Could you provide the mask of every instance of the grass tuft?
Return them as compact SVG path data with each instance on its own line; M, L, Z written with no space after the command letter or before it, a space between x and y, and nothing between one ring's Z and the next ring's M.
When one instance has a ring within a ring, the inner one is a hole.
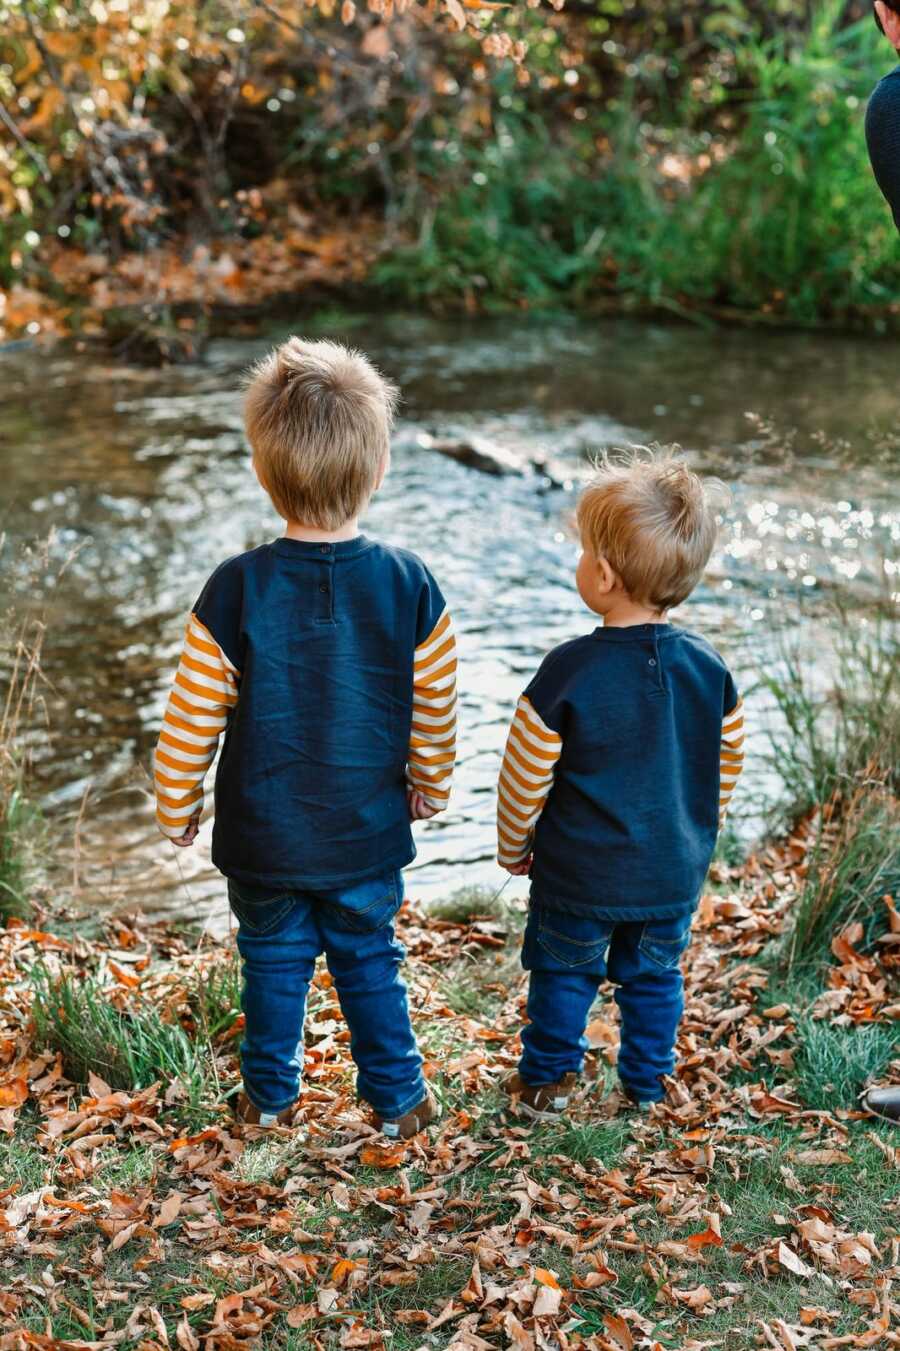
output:
M241 973L239 959L230 951L224 958L200 973L189 991L188 997L191 1011L206 1038L212 1043L216 1043L230 1033L241 1013Z
M793 1080L800 1099L811 1108L831 1110L837 1102L849 1106L862 1088L880 1077L896 1052L896 1034L889 1025L877 1023L847 1028L807 1017L799 1021L797 1028L798 1049Z
M455 923L468 923L481 918L495 918L506 917L506 907L500 894L495 890L486 886L473 885L459 888L446 898L429 905L429 914L437 919Z
M877 620L852 622L840 613L832 630L832 651L815 653L816 664L795 645L786 646L777 670L761 677L773 700L774 717L769 727L770 761L786 787L786 813L791 824L805 817L803 829L813 836L807 853L804 886L783 947L783 960L790 971L819 967L830 958L831 940L855 921L862 922L866 942L874 941L884 923L882 896L900 885L900 654L891 616L886 613ZM819 673L823 667L831 671L830 687L823 690Z
M154 1009L142 1008L121 1011L110 1002L109 993L93 977L83 978L68 973L56 977L43 965L32 971L33 1012L38 1044L61 1053L65 1075L74 1083L86 1086L90 1071L104 1079L113 1090L139 1090L159 1081L178 1081L183 1086L188 1109L197 1109L211 1086L212 1059L206 1042L190 1040L181 1027L164 1022Z
M793 639L785 640L776 669L761 672L761 683L771 697L776 715L769 727L770 761L786 787L788 812L795 818L823 803L861 777L881 780L889 791L900 792L900 644L897 637L896 612L887 610L872 620L854 620L838 608L829 629L830 641L812 654ZM832 673L828 685L823 688L822 671Z

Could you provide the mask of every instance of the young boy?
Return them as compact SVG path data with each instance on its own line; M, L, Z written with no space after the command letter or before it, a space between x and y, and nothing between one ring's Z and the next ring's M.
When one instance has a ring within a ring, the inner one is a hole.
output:
M437 1117L437 1105L426 1087L398 968L404 954L391 925L403 895L401 870L415 855L409 821L432 817L447 804L455 747L455 644L450 618L437 583L415 554L387 547L359 533L359 518L387 472L395 390L362 355L334 344L292 338L254 367L246 395L246 426L258 479L287 526L282 537L225 562L212 574L192 611L155 758L157 818L162 831L181 847L194 841L203 804L203 778L225 733L216 779L212 858L226 878L243 963L246 1028L242 1051L243 1086L233 1105L240 1121L265 1127L290 1122L301 1079L306 994L317 956L324 951L350 1031L360 1096L373 1108L375 1124L388 1135L407 1138Z
M605 622L591 634L562 644L548 655L520 700L510 731L499 782L499 861L511 874L532 876L530 911L522 958L530 983L520 1069L505 1085L528 1115L551 1116L564 1110L583 1062L587 1015L602 980L613 980L622 1021L618 1070L626 1097L641 1108L664 1097L662 1078L674 1069L674 1045L683 1007L680 961L721 822L742 765L742 711L735 685L722 659L704 639L666 622L667 610L685 601L702 576L717 534L714 510L702 481L675 457L635 458L622 465L606 463L579 500L577 515L583 551L575 577L581 598Z

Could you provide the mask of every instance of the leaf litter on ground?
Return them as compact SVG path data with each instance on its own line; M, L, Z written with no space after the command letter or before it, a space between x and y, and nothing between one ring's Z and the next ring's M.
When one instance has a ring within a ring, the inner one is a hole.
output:
M61 935L12 920L0 940L0 1349L125 1347L233 1351L252 1346L573 1348L606 1351L751 1347L900 1347L896 1283L900 1275L900 1141L848 1100L810 1108L792 1084L799 1009L784 999L770 1003L767 952L783 929L803 876L803 828L734 869L715 865L686 965L686 1010L668 1099L645 1118L632 1115L612 1083L617 1015L607 990L601 990L583 1087L567 1121L534 1127L509 1109L499 1087L517 1060L526 986L515 962L521 917L513 910L449 921L407 904L398 919L428 1077L445 1110L440 1125L408 1142L385 1141L354 1100L349 1039L327 971L316 975L307 1020L304 1092L293 1131L262 1132L233 1123L219 1096L238 1079L239 1013L222 1006L214 1022L198 1003L198 989L227 990L232 952L207 937L199 947L182 933L132 917L108 920L102 938L88 942L69 922ZM31 1012L38 962L56 979L95 978L126 1023L151 1008L199 1042L208 1061L205 1094L199 1104L176 1079L116 1090L97 1073L73 1083L63 1048L37 1036ZM847 1025L895 1024L900 944L887 940L866 953L856 924L832 943L835 961L810 1016ZM450 996L462 980L473 997L456 1013ZM889 939L900 933L895 903L887 897Z

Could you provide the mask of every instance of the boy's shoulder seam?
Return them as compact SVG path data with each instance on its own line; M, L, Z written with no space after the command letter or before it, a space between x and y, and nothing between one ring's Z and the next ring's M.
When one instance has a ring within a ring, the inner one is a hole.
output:
M218 564L211 575L213 576L225 570L237 570L241 565L255 556L260 554L271 547L270 543L266 542L255 547L230 556Z
M208 593L211 587L215 587L220 580L228 581L241 578L250 559L266 550L270 546L264 543L250 550L246 550L239 554L233 555L219 563L209 575L202 589L200 599L204 598Z
M419 574L420 578L433 580L431 570L419 555L413 551L399 546L388 544L376 539L369 538L369 542L373 551L377 551L382 555Z
M699 649L716 660L723 668L727 670L727 663L718 650L706 637L691 630L678 628L674 633L666 636L670 639L680 639Z
M541 664L545 670L554 667L566 657L575 655L581 652L589 652L594 646L592 642L593 634L585 634L566 640L549 651L545 656Z

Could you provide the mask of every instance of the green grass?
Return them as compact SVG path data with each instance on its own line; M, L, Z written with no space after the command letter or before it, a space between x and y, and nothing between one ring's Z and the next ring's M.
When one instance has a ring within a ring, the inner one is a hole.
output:
M836 1026L826 1021L804 1017L798 1021L796 1034L798 1046L792 1080L800 1100L810 1107L831 1110L836 1102L852 1105L861 1089L880 1077L898 1050L896 1030L888 1024L876 1023L850 1027Z
M784 804L773 826L780 830L816 809L801 894L792 911L790 928L781 947L782 958L790 970L816 969L831 961L830 945L834 937L856 920L863 925L865 943L871 943L886 926L882 896L900 887L900 770L900 654L894 612L887 611L871 620L837 613L830 630L832 646L811 656L786 639L778 666L760 677L771 698L769 763L784 785ZM822 669L829 671L828 684L823 688Z
M241 1012L241 973L239 959L229 951L223 958L199 973L188 992L189 1007L203 1035L209 1042L216 1043L231 1031Z
M26 918L31 914L30 887L34 876L33 861L36 841L42 832L43 823L39 812L26 796L19 776L15 774L13 784L4 789L0 786L0 923L12 917Z
M622 93L582 123L550 123L541 111L509 92L494 113L492 138L437 143L426 121L416 148L419 187L407 199L408 218L418 237L384 256L372 279L392 296L440 307L463 303L491 310L517 304L535 308L613 300L689 317L704 312L756 315L801 324L866 319L873 308L885 314L900 281L894 227L881 196L873 187L862 128L865 100L887 63L869 18L846 27L842 0L820 0L807 27L780 25L769 40L734 43L735 81L720 95L728 105L730 130L711 134L709 93L685 78L677 96L650 94L639 76L626 80ZM684 181L668 176L667 165L687 165Z
M790 637L785 638L775 668L761 670L760 683L770 696L775 716L769 724L769 761L785 786L787 814L793 818L849 787L862 776L881 779L892 792L900 791L900 645L897 634L897 610L893 605L872 617L857 618L836 607L831 617L827 642L813 655ZM831 673L823 684L823 672Z
M509 913L500 890L480 885L473 885L457 889L448 896L429 905L427 913L434 918L454 923L467 924L475 920L487 918L506 919Z
M113 1090L138 1090L160 1081L167 1085L174 1079L183 1086L187 1107L195 1113L214 1088L211 1053L207 1042L191 1040L180 1026L164 1022L154 1008L146 1007L121 1011L111 1002L110 991L100 986L95 978L66 973L56 978L45 966L37 966L32 974L34 1000L32 1010L38 1044L60 1052L66 1076L76 1084L86 1085L91 1070L105 1080Z

